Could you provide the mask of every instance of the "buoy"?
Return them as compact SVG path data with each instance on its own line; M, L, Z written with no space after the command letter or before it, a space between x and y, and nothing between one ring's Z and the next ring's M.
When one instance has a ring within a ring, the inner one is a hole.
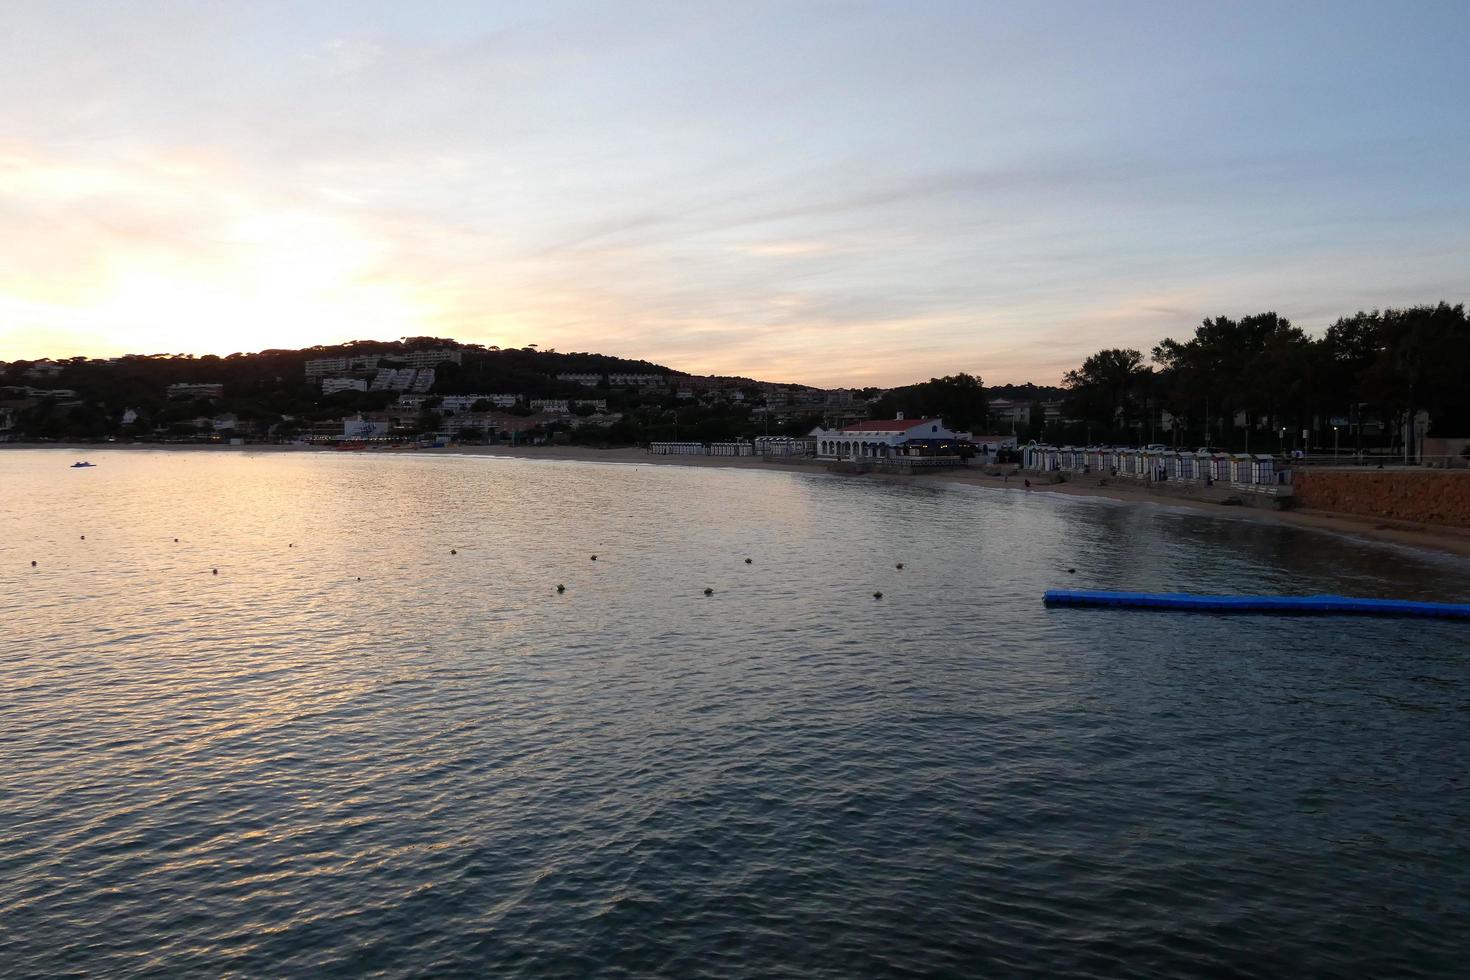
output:
M748 565L753 563L751 558L747 558L743 561Z
M176 537L173 539L174 543L178 543L179 541L180 540Z
M1044 593L1043 601L1046 606L1096 607L1224 613L1355 615L1400 616L1470 620L1470 603L1448 603L1349 597L1330 595L1304 596L1249 596L1054 590Z
M361 581L361 577L359 575L356 579L356 581Z
M594 561L598 560L596 554L594 554L590 556L590 561Z
M1073 568L1068 568L1068 570L1067 570L1069 574L1075 574L1077 569Z
M219 569L215 568L211 570L213 575L218 575L218 570Z
M873 595L874 600L883 598L883 593L880 591L874 591Z
M565 593L565 588L564 584L558 584L555 590L559 593Z
M31 567L37 567L37 561L33 560L30 563Z
M81 540L85 540L86 538L85 534L82 534L80 537Z
M704 591L704 595L709 596L713 595L713 589L707 587Z
M457 555L457 550L455 549L451 549L450 552L451 555Z
M288 548L294 548L294 543L288 543Z
M896 569L901 570L905 567L903 562L896 563Z

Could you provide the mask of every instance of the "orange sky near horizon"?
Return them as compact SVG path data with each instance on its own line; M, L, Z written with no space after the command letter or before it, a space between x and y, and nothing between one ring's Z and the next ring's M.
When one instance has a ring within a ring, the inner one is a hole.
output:
M964 370L994 383L1053 383L1095 350L1187 336L1202 318L1274 310L1313 331L1359 309L1470 299L1470 190L1463 180L1465 60L1455 43L1470 19L1452 9L1389 10L1367 2L1339 4L1331 33L1312 17L1226 5L1132 6L944 4L855 8L836 20L815 5L440 5L424 12L377 0L205 7L166 0L139 7L19 0L0 39L0 360L149 353L230 353L417 335L643 358L680 370L830 386L897 385ZM1339 69L1372 56L1373 78ZM1194 43L1200 36L1231 38L1217 50Z

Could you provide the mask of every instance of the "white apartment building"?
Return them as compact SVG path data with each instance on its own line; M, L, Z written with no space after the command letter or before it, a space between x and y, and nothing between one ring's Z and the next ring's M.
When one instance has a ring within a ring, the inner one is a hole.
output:
M368 380L359 378L323 377L321 383L321 390L323 395L328 395L343 391L357 391L362 392L368 390Z
M375 391L382 390L395 390L404 391L412 388L417 372L411 368L396 369L392 368L380 368L376 372L371 384L371 389Z
M424 369L406 368L399 369L391 368L378 368L370 386L370 390L391 390L421 392L428 392L435 380L435 371L431 368Z
M588 387L596 387L602 380L603 375L595 373L563 373L557 375L557 380L568 383L574 383Z
M307 360L304 369L305 376L308 380L349 371L348 358L320 358Z
M533 411L564 414L570 411L568 399L531 399L528 404Z
M442 362L448 361L457 364L462 364L462 350L455 348L440 348L410 351L405 353L385 353L378 356L403 363L408 367L418 369L432 369Z

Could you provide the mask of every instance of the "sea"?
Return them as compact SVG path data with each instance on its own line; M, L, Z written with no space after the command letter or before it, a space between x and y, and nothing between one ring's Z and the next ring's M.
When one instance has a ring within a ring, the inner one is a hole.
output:
M766 470L424 454L212 451L96 451L76 470L77 449L0 451L0 975L7 977L1440 977L1465 976L1470 946L1470 624L1445 621L1209 615L1043 608L1042 592L1057 587L1470 600L1470 561L1236 516L1007 489Z

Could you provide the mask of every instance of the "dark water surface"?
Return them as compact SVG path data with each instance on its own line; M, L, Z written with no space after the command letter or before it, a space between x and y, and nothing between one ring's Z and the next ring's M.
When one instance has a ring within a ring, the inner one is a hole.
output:
M58 451L3 451L0 474L0 974L669 976L1462 976L1470 956L1470 629L1465 624L1336 618L1246 618L1042 609L1041 591L1056 586L1470 599L1470 564L1288 528L1054 496L755 471L440 457L114 452L80 472Z

